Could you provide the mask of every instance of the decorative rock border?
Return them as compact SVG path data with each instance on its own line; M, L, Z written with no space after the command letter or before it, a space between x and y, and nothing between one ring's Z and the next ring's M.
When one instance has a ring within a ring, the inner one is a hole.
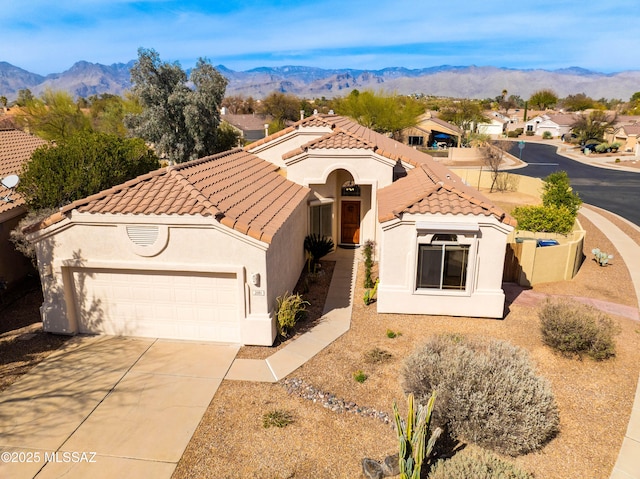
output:
M388 413L384 412L368 407L359 406L354 402L338 398L333 394L317 389L303 380L298 378L286 378L278 383L287 389L288 394L297 396L304 399L320 404L324 407L338 413L351 413L360 415L360 416L373 418L379 420L393 427L394 423Z

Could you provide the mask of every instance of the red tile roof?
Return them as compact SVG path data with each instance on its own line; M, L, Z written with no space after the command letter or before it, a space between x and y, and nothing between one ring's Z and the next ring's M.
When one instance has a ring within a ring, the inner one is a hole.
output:
M215 218L223 224L259 240L270 243L273 237L293 211L307 196L309 190L288 180L277 172L278 167L240 149L231 151L154 171L61 208L63 214L76 210L83 213L107 214L160 215L197 215Z
M408 172L407 176L378 191L378 219L382 223L398 218L404 213L415 214L436 213L438 214L495 216L499 221L515 227L516 221L474 189L464 184L458 176L451 172L442 177L434 172L429 166L424 165Z
M0 130L0 179L10 175L21 173L25 164L30 158L33 152L40 146L47 144L45 140L15 129L8 130ZM4 212L24 204L24 200L21 195L14 192L10 194L13 202L0 201L0 214ZM11 192L0 184L0 198L3 198Z
M372 150L379 154L395 161L400 160L413 166L418 166L430 160L430 156L361 125L349 118L337 115L313 115L297 122L291 126L274 134L250 144L244 148L248 151L304 127L324 127L331 128L333 132L322 138L314 140L305 145L286 154L284 158L295 156L310 148L341 148L336 141L342 142L342 148L359 148L364 147ZM329 136L334 137L332 142L326 141Z
M493 215L506 224L515 225L515 220L493 204L478 191L464 184L462 180L447 168L428 155L363 126L348 118L337 115L313 115L297 122L290 127L247 146L247 151L304 127L329 127L331 131L312 141L283 155L283 159L291 158L313 149L368 149L395 161L400 160L414 167L407 176L398 180L393 184L380 190L378 197L378 209L380 222L388 221L404 212L425 213ZM441 119L436 123L445 124Z

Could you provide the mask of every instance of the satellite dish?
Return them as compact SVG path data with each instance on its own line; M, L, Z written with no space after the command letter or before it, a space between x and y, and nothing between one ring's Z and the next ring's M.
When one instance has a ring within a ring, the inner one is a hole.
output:
M1 180L0 181L5 188L12 189L16 187L19 182L19 178L18 175L13 174L15 175L10 175Z

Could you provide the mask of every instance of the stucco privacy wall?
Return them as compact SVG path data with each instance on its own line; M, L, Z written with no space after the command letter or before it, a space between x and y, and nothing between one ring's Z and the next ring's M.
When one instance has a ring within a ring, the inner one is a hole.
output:
M235 319L238 324L236 334L225 333L227 337L210 337L206 339L249 344L272 344L275 334L272 318L272 298L277 288L288 283L293 288L298 273L292 273L303 261L299 254L289 269L273 276L278 287L270 287L267 281L267 245L206 218L195 216L142 216L82 214L74 211L70 218L39 232L35 238L45 299L42 309L44 329L50 332L73 334L79 331L78 314L73 305L79 299L82 307L92 308L91 298L78 298L73 278L74 272L84 272L90 275L95 271L135 272L139 274L154 272L235 275L238 299ZM158 225L160 243L153 246L160 251L148 251L141 255L139 246L134 245L128 236L126 225ZM130 335L161 336L147 330L136 331L135 321L130 323L131 330L121 332ZM251 274L260 274L260 286L249 285ZM101 306L97 305L95 323L99 331ZM274 238L276 252L286 249L288 245L282 245ZM272 293L262 295L249 293L258 288ZM82 245L82 249L75 251L71 245Z
M512 229L491 216L411 214L404 213L403 218L383 223L380 265L381 282L378 288L377 312L483 317L503 318L505 297L502 288L502 277L507 235ZM436 233L453 233L465 236L471 243L466 291L416 290L417 257L419 237ZM418 229L425 224L430 224L427 230Z
M521 230L512 232L508 240L519 265L519 274L518 283L523 286L527 286L547 282L571 280L577 273L584 259L583 250L585 231L577 218L572 232L567 235L548 233L537 233ZM555 246L537 247L536 242L537 238L544 239L556 239L560 244ZM520 243L516 242L519 237Z
M475 188L481 187L488 188L491 186L491 172L486 170L482 171L474 169L452 169L465 183ZM503 171L503 173L517 178L517 191L534 197L539 199L543 189L544 182L540 179L516 174L508 171Z

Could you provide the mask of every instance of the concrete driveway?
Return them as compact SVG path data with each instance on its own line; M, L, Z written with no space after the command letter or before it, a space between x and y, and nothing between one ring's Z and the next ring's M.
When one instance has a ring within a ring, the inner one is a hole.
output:
M77 337L68 342L66 347L50 356L0 395L0 478L39 478L170 478L189 441L239 349L239 345L231 345L113 337Z

